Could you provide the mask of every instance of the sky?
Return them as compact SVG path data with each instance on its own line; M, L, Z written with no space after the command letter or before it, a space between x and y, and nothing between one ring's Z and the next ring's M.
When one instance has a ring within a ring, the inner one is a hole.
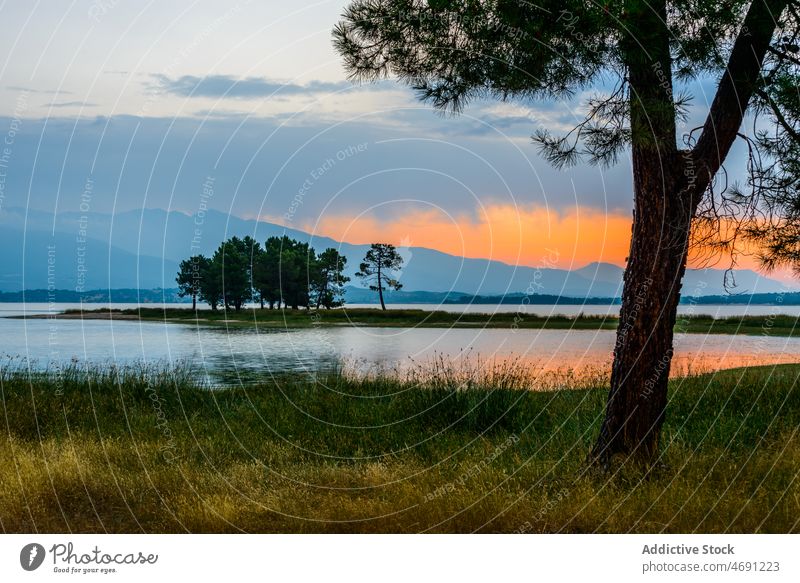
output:
M366 87L351 84L331 44L331 30L345 6L345 1L220 1L45 0L37 2L2 2L0 16L6 32L0 42L0 132L6 137L0 208L29 208L54 212L83 210L112 213L145 207L196 213L203 205L244 218L258 218L354 243L381 241L434 248L455 254L536 266L558 249L556 267L579 267L595 260L625 265L631 224L631 172L628 158L608 170L584 165L557 171L539 157L530 137L540 127L563 131L580 119L580 99L568 102L474 102L460 116L444 116L418 101L410 90L390 80ZM691 87L696 101L689 124L700 123L714 83L706 82ZM732 153L733 168L741 164L741 152ZM203 185L213 184L211 198Z

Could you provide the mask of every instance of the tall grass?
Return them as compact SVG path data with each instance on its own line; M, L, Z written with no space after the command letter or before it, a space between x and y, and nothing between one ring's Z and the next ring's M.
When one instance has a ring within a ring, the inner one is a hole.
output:
M800 366L786 366L736 370L672 380L659 470L646 476L624 465L612 474L587 472L584 462L601 418L606 395L603 377L581 379L579 388L564 389L565 377L557 383L515 366L452 365L442 360L406 377L379 375L354 377L345 371L316 375L282 375L252 387L216 390L197 385L192 370L151 367L85 369L77 365L35 374L17 366L0 369L0 393L6 437L0 444L0 526L5 532L473 532L798 532L800 512L800 400L797 387Z

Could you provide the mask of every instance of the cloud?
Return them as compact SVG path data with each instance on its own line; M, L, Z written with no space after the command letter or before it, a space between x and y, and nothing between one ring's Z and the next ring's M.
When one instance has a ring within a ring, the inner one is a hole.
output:
M6 86L5 88L12 91L17 91L21 92L38 94L57 95L70 95L74 93L74 92L61 89L56 90L40 89L36 89L28 87L20 86Z
M466 137L450 138L430 134L440 126L465 124L465 118L442 120L426 109L397 112L407 123L383 124L383 112L338 123L321 122L285 123L283 119L244 114L232 106L214 116L169 117L101 116L76 120L70 115L25 120L15 140L13 164L6 178L6 205L14 204L8 192L26 192L31 186L38 194L31 204L38 208L76 209L88 175L95 183L92 211L105 212L155 206L196 212L201 186L211 172L217 180L211 207L239 214L284 215L301 189L304 197L295 219L298 224L329 215L352 216L374 207L391 214L397 201L413 199L453 214L474 213L480 203L545 204L559 209L577 205L599 209L621 209L628 218L631 198L629 169L621 165L611 171L581 166L565 171L555 170L539 159L527 139L519 146L508 141ZM364 151L350 157L347 151L366 143ZM321 174L317 170L332 158L334 166ZM8 127L12 120L0 117L0 127ZM403 203L401 211L407 211L410 203Z
M444 209L414 208L405 204L391 206L391 214L387 216L377 212L344 214L326 213L315 220L293 225L287 224L283 217L263 216L262 220L297 228L315 235L355 244L365 244L381 241L401 246L410 239L413 246L430 248L457 256L492 259L514 265L541 266L546 263L565 269L575 269L593 262L605 262L625 267L629 251L631 230L631 217L629 212L598 209L583 205L570 206L559 208L540 205L516 205L504 203L489 203L471 212L464 208L458 212L448 212ZM737 257L736 269L760 271L756 245L743 245ZM688 266L693 269L727 267L728 257L723 257L717 262L708 262L708 256L699 249L690 251ZM768 276L796 286L796 276L791 269L779 269Z
M239 78L228 75L211 75L202 77L186 75L174 79L164 75L158 74L152 76L155 80L154 90L160 91L184 97L228 98L233 99L255 99L273 96L282 96L305 95L323 93L332 93L351 89L355 86L349 81L334 82L312 81L304 85L282 82L259 77L251 77Z
M325 214L316 221L294 226L315 234L362 245L379 240L398 244L410 238L415 246L431 248L458 256L494 259L516 265L538 266L546 258L557 266L568 269L583 266L594 261L603 261L623 266L629 249L630 214L607 212L594 208L579 206L558 209L537 205L517 206L509 204L488 204L475 214L468 213L450 214L436 209L416 209L405 212L396 206L392 217L379 217L374 214L358 215Z
M205 118L229 120L240 120L252 117L255 115L251 112L237 110L215 109L202 109L195 112L194 116L201 118Z
M73 101L68 101L64 102L52 102L44 104L44 107L58 108L71 107L98 107L99 104L89 102Z

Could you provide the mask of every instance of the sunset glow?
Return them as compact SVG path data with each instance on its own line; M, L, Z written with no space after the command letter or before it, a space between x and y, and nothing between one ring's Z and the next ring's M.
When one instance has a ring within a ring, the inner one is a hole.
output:
M384 221L368 213L354 216L327 214L314 223L304 223L300 228L315 235L355 244L366 244L380 240L399 246L426 247L459 256L491 259L517 265L574 269L595 262L605 262L624 267L628 253L632 219L630 215L617 211L605 212L588 207L573 207L564 211L537 206L523 208L509 205L496 204L485 206L477 218L464 214L459 216L449 215L440 210L432 210L400 213ZM736 267L740 269L760 270L759 262L752 252L737 255ZM795 276L789 269L772 272L769 276L792 284ZM690 257L690 268L709 267L708 261L698 257ZM731 258L720 258L713 267L727 267ZM279 221L273 217L264 217L268 220Z
M301 228L317 235L358 244L380 240L403 246L427 247L458 256L493 259L511 264L573 268L597 261L608 262L623 266L627 254L631 220L629 216L582 207L576 207L562 212L542 207L516 208L510 205L490 205L483 208L478 217L448 215L441 211L433 210L399 214L385 221L366 214L359 216L325 215L315 224L306 224Z

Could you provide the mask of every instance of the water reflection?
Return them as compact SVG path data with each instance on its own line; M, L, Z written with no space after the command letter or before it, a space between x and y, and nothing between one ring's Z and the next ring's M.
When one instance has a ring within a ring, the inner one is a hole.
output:
M93 320L20 320L0 318L0 354L25 357L35 368L45 368L50 363L89 362L98 365L144 363L170 364L187 363L211 383L230 385L253 382L283 372L312 372L345 366L361 375L382 372L404 375L438 357L457 365L468 359L489 367L514 360L541 373L562 373L576 377L602 374L609 368L615 332L582 330L509 330L505 329L373 328L338 327L298 329L294 330L208 327L150 322ZM687 335L676 338L674 374L709 371L740 366L800 362L800 338L733 335Z

